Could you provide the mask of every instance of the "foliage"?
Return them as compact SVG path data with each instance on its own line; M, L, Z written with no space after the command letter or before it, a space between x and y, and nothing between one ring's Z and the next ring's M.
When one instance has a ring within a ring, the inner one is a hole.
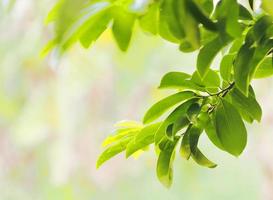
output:
M180 155L187 160L191 158L198 164L206 167L213 168L217 165L208 159L201 151L197 145L201 134L206 133L208 137L216 147L237 157L243 152L247 143L247 134L245 122L250 123L261 120L262 112L261 108L255 97L255 93L250 84L253 79L269 77L273 74L272 54L273 46L273 31L272 6L269 1L264 0L261 6L263 10L255 9L254 1L249 0L249 5L242 5L235 0L221 0L215 5L212 0L165 0L143 1L140 6L136 2L127 0L106 1L100 0L81 0L76 2L72 0L60 0L48 15L47 22L54 22L56 36L45 48L44 54L55 47L62 53L78 40L84 48L88 48L107 28L111 28L115 39L120 49L124 51L128 49L136 21L144 31L153 35L157 35L170 42L178 44L180 51L185 52L199 51L197 61L196 71L192 75L182 72L170 72L162 78L159 89L172 89L176 92L153 105L144 116L143 125L133 122L119 123L114 136L110 136L104 143L107 148L98 159L97 168L106 161L121 152L125 151L128 157L139 151L146 150L149 145L154 144L158 154L157 173L159 179L167 188L171 185L173 177L172 165L176 152L176 145L180 148ZM222 51L222 58L219 69L210 69L215 57Z

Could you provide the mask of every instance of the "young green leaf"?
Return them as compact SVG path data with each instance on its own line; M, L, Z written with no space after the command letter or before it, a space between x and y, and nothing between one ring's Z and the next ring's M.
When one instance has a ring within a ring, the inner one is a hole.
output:
M137 151L146 147L154 142L155 134L162 123L160 122L158 123L152 124L145 127L136 134L134 139L131 140L127 146L126 151L126 156L127 158Z
M81 43L85 48L89 48L90 44L98 39L98 38L106 29L112 18L111 8L109 8L97 14L97 15L93 17L88 25L84 31L80 34L79 38Z
M128 144L133 138L134 137L128 137L109 147L100 155L97 161L97 165L96 163L97 168L98 168L104 163L111 158L125 150Z
M221 99L221 100L216 110L216 131L222 145L226 151L235 156L239 156L245 148L247 140L247 134L245 126L239 113L233 105L228 102L224 99Z
M102 146L105 147L119 141L119 140L123 139L127 137L130 137L138 133L141 129L142 128L121 128L123 129L119 129L115 131L114 135L108 137L103 141Z
M152 106L146 113L144 117L143 122L145 124L149 123L157 119L169 109L173 106L180 102L182 102L189 99L194 97L195 95L196 94L190 91L186 91L184 92L180 92L172 95L168 97L163 99Z

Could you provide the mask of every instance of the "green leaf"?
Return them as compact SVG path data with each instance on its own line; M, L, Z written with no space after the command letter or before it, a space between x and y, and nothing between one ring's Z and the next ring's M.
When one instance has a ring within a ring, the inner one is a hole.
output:
M273 47L273 40L270 39L265 41L259 45L254 49L252 46L251 49L247 43L241 48L235 61L235 65L234 67L235 73L235 77L236 85L241 92L247 96L248 94L248 90L250 82L253 78L257 69L262 62Z
M262 110L260 106L256 100L255 97L250 94L247 97L243 94L236 88L234 88L230 93L230 94L232 98L232 104L238 108L242 109L243 110L254 119L260 122L262 114Z
M127 145L131 140L134 137L129 137L120 141L112 146L111 146L104 151L99 157L96 165L98 169L103 163L104 163L108 160L115 156L116 155L120 153L126 149Z
M130 13L125 10L125 9L121 7L117 7L115 8L114 17L114 21L112 29L113 34L119 47L122 51L126 51L127 50L131 39L132 33L134 26L136 18L135 14Z
M213 70L209 69L206 75L202 78L201 77L199 73L197 71L193 73L192 78L191 80L196 84L207 89L213 88L217 90L220 86L220 78L217 72Z
M273 14L272 1L270 0L262 0L262 8L272 16L273 16Z
M228 34L235 38L240 37L242 33L242 29L238 21L239 15L240 10L239 5L237 2L237 0L226 0L228 7L227 13L228 12L227 16L228 16L226 20L226 30Z
M96 41L101 34L105 31L108 26L108 25L112 19L111 7L101 12L95 16L93 17L88 26L80 35L79 38L81 43L85 48L89 48L92 42Z
M204 77L208 72L211 64L213 60L221 49L227 44L221 40L220 37L218 37L216 38L204 46L200 51L198 55L197 62L197 69L201 77Z
M226 151L235 156L239 156L245 148L247 140L247 132L245 126L239 113L234 106L222 98L216 110L216 131L221 143Z
M164 145L164 150L161 151L157 162L157 176L162 184L166 187L168 188L171 186L173 177L173 163L175 155L175 148L178 141L178 138L177 138L173 141L167 140Z
M161 89L166 88L182 89L197 90L204 91L204 88L200 87L190 80L188 80L191 76L185 73L179 72L172 72L165 74L161 81L159 88Z
M183 138L182 139L180 150L180 155L184 158L188 160L190 158L191 154L190 142L190 138L191 128L193 126L190 125L184 134Z
M112 144L119 141L119 140L123 139L127 137L130 137L138 133L141 129L142 128L137 127L135 128L125 128L119 129L115 131L114 135L110 136L109 136L103 141L102 146L104 147Z
M194 152L191 155L191 156L195 162L201 166L207 167L209 168L213 168L217 167L217 164L216 164L208 159L199 149L200 148L196 148Z
M169 109L173 106L180 102L182 102L191 98L195 96L195 93L188 91L184 91L186 92L180 92L172 95L168 97L163 99L152 106L146 113L144 117L143 122L145 124L149 123L157 119Z
M222 58L222 60L220 66L220 72L221 76L225 81L230 82L231 80L233 69L233 63L235 59L236 54L228 54L226 55Z
M175 123L177 120L182 118L183 117L187 117L187 112L190 106L196 102L197 100L198 102L198 98L194 98L185 102L180 105L165 119L163 123L158 130L155 136L155 144L158 144L162 139L165 135L167 127L171 124Z
M186 0L186 4L187 8L191 13L195 20L202 24L206 29L213 31L217 31L217 24L210 19L202 10L195 1L191 0Z
M179 0L181 1L174 0L173 3L174 3L173 8L174 6L174 11L177 17L179 23L181 27L184 27L185 37L183 38L182 45L180 46L180 50L186 49L181 47L185 47L186 46L192 51L200 48L200 32L198 24L191 14L188 10L186 5L186 1L188 0Z
M137 151L142 149L146 147L154 142L155 134L162 123L160 122L158 123L152 124L145 127L137 134L136 134L134 139L131 140L127 146L126 151L126 156L127 158Z
M221 22L224 27L222 27L225 31L227 33L231 36L235 38L240 37L242 33L242 29L241 26L238 21L240 12L240 7L236 0L223 0L219 2L216 8L216 18Z
M249 79L249 69L250 64L255 52L255 48L250 46L250 44L246 43L241 47L241 48L238 53L234 63L234 75L236 86L238 89L246 95L248 95L248 88L250 80Z
M158 33L159 19L159 5L158 3L154 3L150 5L147 12L142 16L139 18L139 22L140 26L143 30L153 34L156 35Z
M254 0L248 0L250 6L253 11L254 8Z
M125 120L117 122L114 126L117 128L142 128L142 124L139 123L139 122L128 120Z
M166 14L165 9L160 9L159 18L159 32L160 36L166 40L167 40L174 43L178 43L181 41L175 37L171 31L169 27L169 26L168 22L166 18ZM160 8L162 8L163 5L164 7L164 3L163 1Z
M224 150L224 148L217 134L216 129L215 123L216 123L215 115L213 113L212 116L208 116L208 120L206 125L205 127L205 131L208 137L213 144L217 147L222 150Z
M181 156L187 159L191 158L189 157L191 156L197 164L207 167L212 168L216 167L217 165L205 157L202 153L197 146L198 144L199 138L202 132L202 129L199 128L194 126L190 126L186 132L182 140L180 151Z
M273 70L272 57L268 57L264 59L257 69L254 76L255 79L258 79L270 77L273 75Z
M263 38L265 37L265 33L267 29L268 28L272 25L273 19L273 18L267 15L264 16L259 19L258 20L253 27L253 35L256 41L260 42L264 40L265 39L270 39L268 38Z
M177 38L177 39L181 39L185 37L184 29L179 22L178 16L176 14L174 10L173 4L174 4L176 0L164 0L161 5L160 12L161 16L161 20L163 20L167 22L169 29L173 36Z
M190 122L188 118L184 116L185 117L182 117L176 120L173 125L172 130L172 138L174 138L175 134L179 131L185 127L190 124Z
M246 9L243 5L239 4L239 10L240 8L239 13L239 18L242 20L253 20L252 14L247 10L249 9Z

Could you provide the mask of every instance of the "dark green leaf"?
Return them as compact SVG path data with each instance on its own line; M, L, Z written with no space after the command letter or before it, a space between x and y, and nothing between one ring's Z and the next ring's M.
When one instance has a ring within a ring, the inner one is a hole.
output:
M175 148L178 141L178 138L177 138L173 141L171 141L169 140L165 142L164 149L160 151L159 157L157 163L157 176L162 184L167 187L169 188L171 186L173 177L173 163L175 155Z
M219 37L217 37L209 43L204 46L200 51L198 55L197 64L197 69L201 77L204 77L208 72L211 64L213 60L221 49L227 44L222 41Z
M238 90L239 89L234 88L230 93L230 94L232 98L232 104L238 108L242 109L243 110L254 119L260 122L262 114L262 110L260 106L256 100L255 97L250 94L247 97Z
M213 31L217 31L217 24L210 19L201 9L195 2L196 1L190 0L186 0L186 4L187 8L191 13L195 20L202 24L206 29Z
M230 82L231 80L233 69L233 64L236 54L229 54L225 56L222 59L220 66L220 72L221 76L225 81Z
M234 107L234 106L222 98L221 101L217 107L216 112L216 131L222 145L226 151L235 156L239 156L245 148L247 140L247 134L245 126L239 113Z
M166 118L161 126L158 130L155 136L155 144L158 144L165 135L167 127L171 124L175 123L177 120L183 118L181 117L186 117L187 111L191 105L197 101L199 99L197 98L193 98L183 103L179 106Z
M220 86L220 78L217 72L213 70L209 69L206 75L202 78L201 77L197 71L193 73L192 78L191 80L196 84L207 89L214 88L218 89Z

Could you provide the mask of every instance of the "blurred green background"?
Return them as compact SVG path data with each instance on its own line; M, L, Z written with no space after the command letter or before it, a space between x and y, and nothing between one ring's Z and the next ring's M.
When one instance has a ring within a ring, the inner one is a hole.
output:
M215 149L206 137L202 138L202 148L208 152L208 157L217 162L219 166L212 170L199 167L191 161L185 162L177 156L175 166L173 187L169 190L164 188L156 178L155 171L156 158L153 150L137 159L125 160L123 154L106 163L100 170L95 170L95 162L102 149L100 145L104 138L111 133L114 122L125 119L140 120L145 110L154 102L167 94L156 89L161 77L165 72L179 70L193 72L195 64L195 54L183 54L178 51L176 46L142 33L136 28L131 47L127 53L120 52L113 41L110 32L106 32L91 49L85 50L77 45L60 58L54 52L45 58L38 57L42 47L52 36L52 26L44 26L44 19L47 13L54 4L55 0L19 0L12 6L12 1L0 0L0 163L0 199L7 200L104 200L108 199L119 200L162 200L176 200L180 199L191 200L242 200L273 199L273 92L273 79L254 82L257 95L263 107L264 113L262 123L249 126L249 140L247 148L243 155L237 159Z

